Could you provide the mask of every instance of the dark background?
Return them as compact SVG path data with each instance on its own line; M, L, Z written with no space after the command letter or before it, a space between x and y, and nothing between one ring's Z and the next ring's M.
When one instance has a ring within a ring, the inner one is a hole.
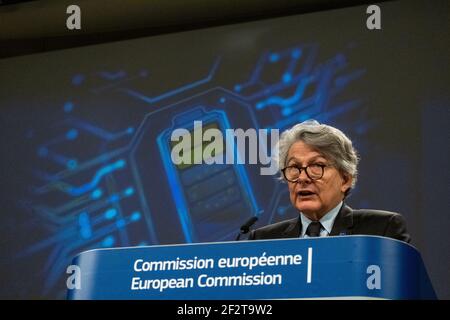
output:
M27 3L0 7L2 25L0 72L1 218L1 298L56 299L65 297L65 269L73 256L84 250L103 247L232 240L239 225L252 214L260 217L256 227L296 215L289 202L285 186L271 177L260 177L258 166L247 165L232 169L237 175L231 185L238 188L239 198L230 193L222 198L232 203L211 219L190 215L194 225L185 226L180 208L174 205L174 198L184 195L185 189L170 188L158 137L181 114L201 108L207 112L223 111L232 127L285 129L302 120L312 118L336 126L348 134L361 154L359 181L348 202L354 208L373 208L401 212L406 218L413 243L421 252L438 296L449 300L450 257L449 252L448 182L449 44L449 7L446 1L379 2L382 14L382 30L369 31L366 27L366 5L348 2L338 4L334 2L282 2L277 5L223 2L212 8L201 7L198 3L154 7L147 22L136 7L110 9L92 19L101 7L90 7L80 0L83 29L74 35L65 30L65 15L48 1L32 1ZM275 98L284 98L260 110L259 103ZM218 203L213 194L207 194L205 202ZM292 80L282 78L290 69ZM306 88L300 96L298 90L303 84ZM113 167L122 160L125 167Z

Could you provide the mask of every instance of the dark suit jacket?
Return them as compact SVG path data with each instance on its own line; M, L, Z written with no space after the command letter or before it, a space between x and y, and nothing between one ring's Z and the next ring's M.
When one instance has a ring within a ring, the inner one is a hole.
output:
M406 223L404 219L400 214L393 212L367 209L355 210L344 204L335 219L330 236L347 235L374 235L388 237L400 240L409 243L410 241L410 236L406 228ZM248 240L266 239L289 238L297 238L301 235L302 226L300 217L283 221L273 224L251 231Z

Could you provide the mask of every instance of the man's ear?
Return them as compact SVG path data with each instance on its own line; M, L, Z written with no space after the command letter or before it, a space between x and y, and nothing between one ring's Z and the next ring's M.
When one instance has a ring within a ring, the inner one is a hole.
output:
M345 193L349 189L351 188L353 180L353 177L350 175L346 173L343 173L341 174L343 181L341 188L341 192Z

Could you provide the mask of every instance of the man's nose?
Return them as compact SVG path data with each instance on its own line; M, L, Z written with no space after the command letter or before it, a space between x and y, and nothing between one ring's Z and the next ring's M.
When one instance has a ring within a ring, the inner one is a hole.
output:
M307 183L311 182L311 180L307 174L306 171L306 169L302 169L304 170L301 170L299 177L297 181L299 183Z

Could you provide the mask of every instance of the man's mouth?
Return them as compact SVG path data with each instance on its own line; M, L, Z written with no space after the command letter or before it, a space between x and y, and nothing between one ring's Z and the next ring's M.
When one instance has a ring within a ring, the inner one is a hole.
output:
M307 190L302 190L296 193L301 197L306 197L310 196L315 195L315 193L311 191Z

